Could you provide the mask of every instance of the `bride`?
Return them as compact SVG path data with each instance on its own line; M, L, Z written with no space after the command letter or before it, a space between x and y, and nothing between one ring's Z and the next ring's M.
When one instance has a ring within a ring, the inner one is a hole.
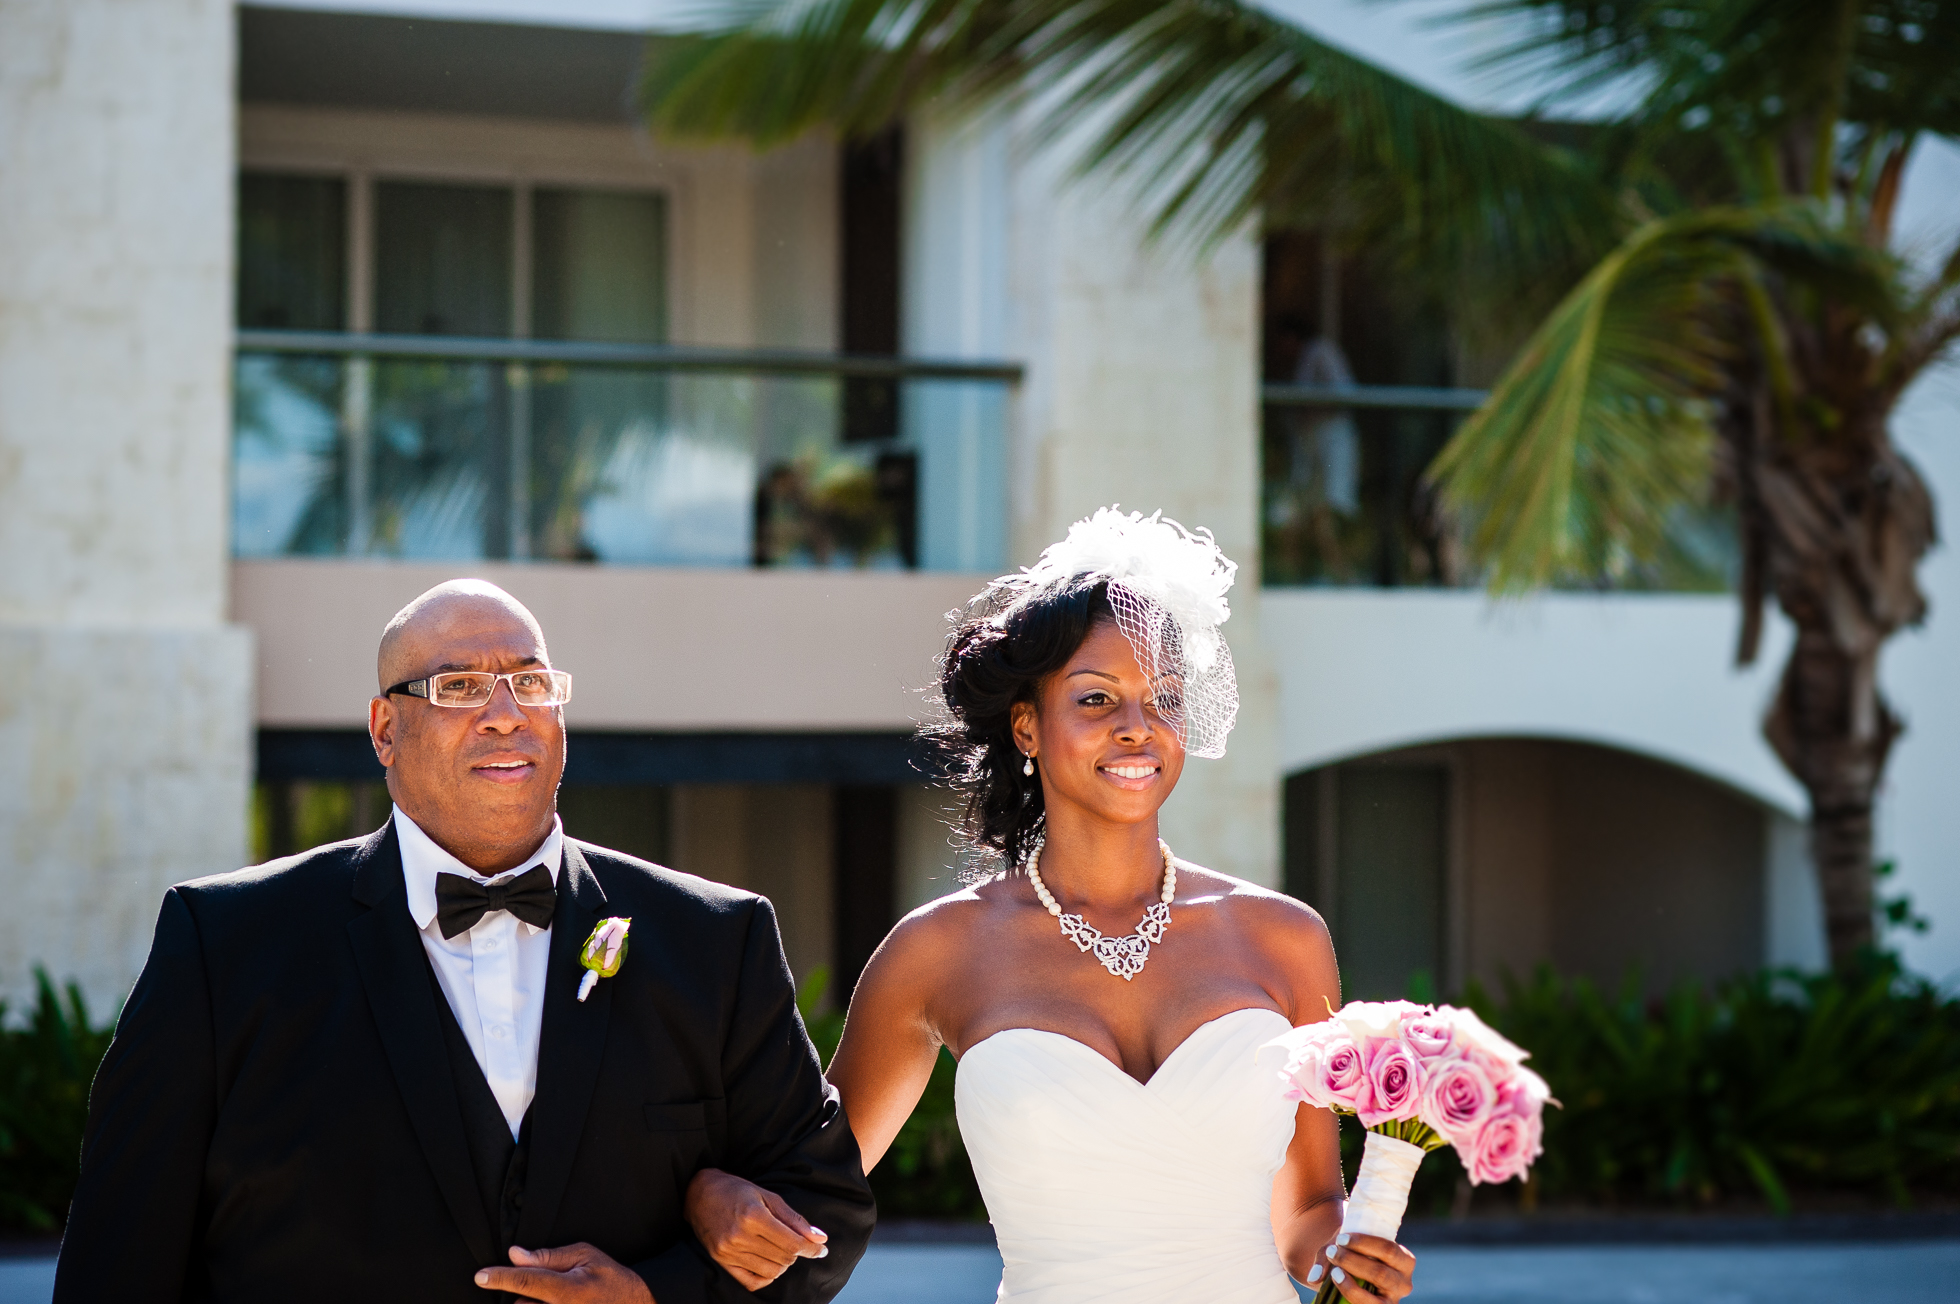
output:
M1283 1100L1274 1064L1256 1054L1267 1041L1340 1003L1335 957L1321 918L1294 899L1180 860L1158 837L1158 815L1190 755L1219 757L1238 704L1229 652L1219 634L1234 569L1205 533L1107 508L1079 524L1031 570L993 582L956 621L940 677L950 721L940 727L973 842L999 855L1009 870L912 912L882 943L858 984L828 1077L838 1090L868 1171L878 1163L923 1092L942 1044L957 1057L957 1119L1006 1264L999 1298L1051 1304L1093 1301L1295 1304L1291 1277L1315 1285L1326 1271L1351 1304L1398 1300L1410 1293L1414 1256L1391 1241L1357 1234L1334 1245L1344 1203L1334 1115ZM774 1196L729 1174L706 1169L689 1188L689 1219L714 1259L752 1291L822 1248L822 1236Z

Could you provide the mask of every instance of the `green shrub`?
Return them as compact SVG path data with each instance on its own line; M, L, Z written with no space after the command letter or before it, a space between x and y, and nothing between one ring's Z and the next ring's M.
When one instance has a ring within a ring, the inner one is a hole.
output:
M1475 984L1459 999L1531 1053L1564 1107L1546 1110L1545 1152L1521 1201L1681 1207L1752 1198L1783 1212L1803 1193L1853 1192L1904 1205L1914 1193L1960 1195L1960 1003L1880 956L1849 976L1767 972L1706 988L1684 983L1659 1000L1646 999L1636 976L1610 996L1586 979L1563 979L1543 968L1527 981L1505 980L1498 998ZM886 1216L985 1217L954 1119L952 1058L942 1050L930 1086L872 1181ZM1460 1196L1462 1165L1448 1148L1427 1156L1411 1197L1412 1214L1444 1214ZM1342 1151L1349 1182L1358 1167L1363 1133L1353 1120L1343 1121ZM842 1016L826 1015L811 1022L826 1063L842 1030Z
M78 1174L80 1146L86 1121L88 1090L112 1035L113 1025L92 1026L79 987L69 983L62 1001L45 971L36 967L36 1005L26 1028L0 1028L0 1229L13 1232L55 1232L62 1226ZM5 1019L5 1004L0 1002L0 1021Z
M1545 1198L1695 1203L1755 1195L1779 1212L1790 1208L1792 1190L1853 1190L1905 1204L1913 1189L1960 1193L1960 1003L1880 957L1847 976L1766 972L1705 989L1684 983L1655 1003L1643 1000L1633 979L1612 998L1584 979L1563 981L1543 969L1528 982L1506 982L1501 1003L1474 989L1466 997L1487 1020L1533 1053L1533 1062L1565 1107L1546 1112L1545 1154L1534 1177Z

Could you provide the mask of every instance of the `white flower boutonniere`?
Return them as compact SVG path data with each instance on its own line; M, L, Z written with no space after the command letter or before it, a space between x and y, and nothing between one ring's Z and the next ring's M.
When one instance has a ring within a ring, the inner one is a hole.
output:
M611 917L601 920L586 941L581 952L580 961L586 971L577 993L577 1000L582 1003L586 1000L599 979L614 977L622 966L627 954L631 917Z

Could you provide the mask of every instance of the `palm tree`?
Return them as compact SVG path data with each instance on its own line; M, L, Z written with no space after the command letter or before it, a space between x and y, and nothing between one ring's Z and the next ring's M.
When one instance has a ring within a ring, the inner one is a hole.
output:
M959 104L1032 91L1044 129L1056 136L1092 124L1080 167L1132 184L1162 232L1217 238L1246 224L1324 230L1452 288L1457 304L1498 317L1523 305L1533 323L1485 405L1459 429L1429 471L1499 591L1605 579L1662 548L1671 516L1717 492L1734 502L1742 561L1740 663L1757 657L1765 603L1773 595L1797 633L1764 734L1810 796L1812 837L1834 963L1848 964L1873 943L1872 802L1900 725L1877 687L1883 643L1926 612L1915 567L1935 538L1931 496L1886 429L1899 393L1960 336L1960 245L1920 271L1893 248L1893 219L1906 160L1921 134L1960 135L1960 0L1497 0L1466 4L1465 15L1506 18L1527 35L1492 58L1554 85L1545 106L1591 98L1625 106L1576 125L1505 121L1459 108L1249 5L1225 0L809 0L745 10L727 30L654 50L645 91L652 124L672 134L782 140L822 123L854 136L880 131L926 100Z

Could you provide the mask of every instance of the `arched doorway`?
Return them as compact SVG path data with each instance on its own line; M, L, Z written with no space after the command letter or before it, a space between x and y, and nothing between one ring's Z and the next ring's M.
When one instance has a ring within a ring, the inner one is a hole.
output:
M1790 822L1754 800L1690 771L1626 751L1584 743L1536 738L1477 738L1373 754L1297 773L1285 782L1286 890L1320 909L1332 930L1350 997L1402 996L1419 974L1436 990L1452 991L1472 976L1490 983L1507 970L1523 976L1540 963L1612 984L1637 970L1651 992L1682 978L1715 979L1764 964L1776 821Z

